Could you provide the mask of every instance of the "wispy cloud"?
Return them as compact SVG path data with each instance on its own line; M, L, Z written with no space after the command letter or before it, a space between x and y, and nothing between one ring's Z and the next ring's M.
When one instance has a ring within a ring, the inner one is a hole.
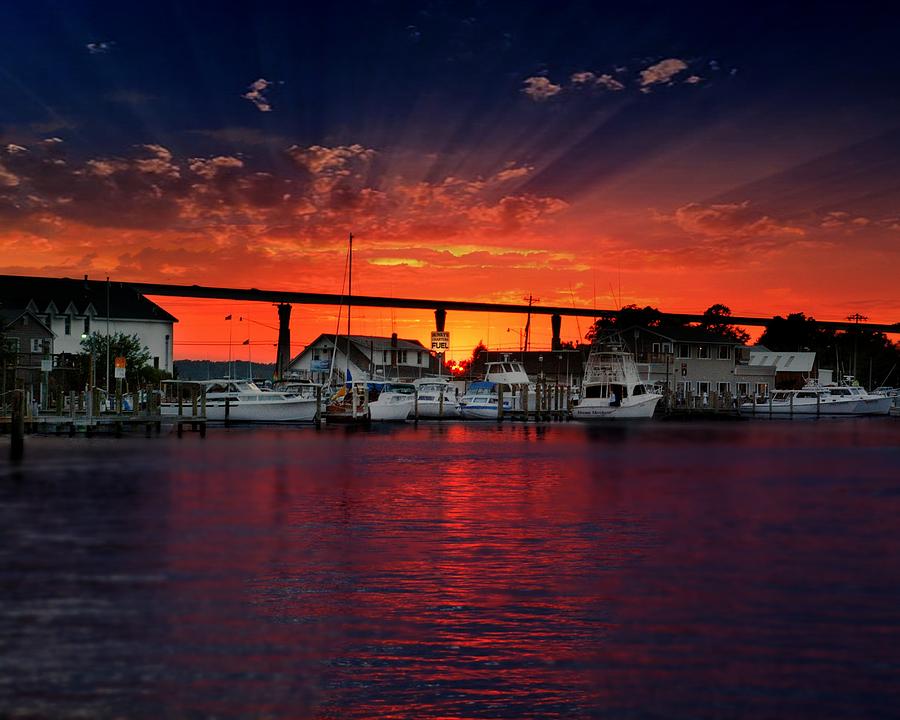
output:
M591 71L580 71L573 73L570 77L570 87L575 88L598 86L611 91L622 91L625 87L625 85L611 75L606 73L598 75Z
M682 230L692 235L730 239L764 236L771 237L798 237L806 234L805 229L775 219L751 206L748 201L737 203L726 203L712 204L690 203L676 209L672 216L663 216L663 219L671 221Z
M110 40L106 41L91 42L86 44L86 48L90 54L106 54L112 49L115 44L115 41Z
M642 88L642 92L648 92L652 85L667 83L678 74L687 69L688 66L686 62L677 58L668 58L650 66L640 72L640 84Z
M563 89L560 85L552 83L547 77L539 76L533 76L525 79L522 92L537 102L542 102L560 93Z
M250 101L262 112L268 112L272 111L272 107L268 99L264 93L276 83L269 81L263 78L259 78L248 86L248 92L244 93L241 97Z
M609 90L614 91L620 91L624 89L624 84L616 79L611 74L603 74L596 78L596 84Z

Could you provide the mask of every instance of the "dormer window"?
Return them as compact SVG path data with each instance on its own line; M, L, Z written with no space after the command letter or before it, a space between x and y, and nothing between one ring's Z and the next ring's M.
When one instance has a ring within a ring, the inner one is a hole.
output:
M64 316L64 335L71 335L71 316Z

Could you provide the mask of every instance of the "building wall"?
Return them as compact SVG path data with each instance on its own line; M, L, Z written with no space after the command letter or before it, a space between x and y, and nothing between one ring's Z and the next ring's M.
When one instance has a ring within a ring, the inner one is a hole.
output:
M737 359L736 346L725 343L678 342L646 334L634 343L639 347L638 360L646 360L638 363L639 374L645 382L665 384L680 394L702 395L714 392L720 394L729 393L733 396L758 392L764 393L775 386L775 366L750 366ZM666 353L666 342L672 351Z
M150 364L168 372L172 372L174 323L165 321L109 319L109 335L120 333L128 335L137 335L150 352ZM75 316L55 315L49 320L44 320L50 325L56 336L54 353L81 353L81 336L85 329L85 316ZM97 332L105 336L107 329L107 323L105 318L93 316L90 320L89 329L91 333ZM70 317L69 334L66 334L66 317Z
M325 380L328 372L312 371L313 363L331 361L334 345L329 339L321 339L306 348L289 367L289 371L299 373L304 377L319 380ZM423 349L408 349L398 348L397 366L402 377L427 375L431 373L430 353ZM377 371L390 370L391 358L391 350L386 351L376 348L374 352L374 365ZM363 368L357 361L359 357L354 351L351 355L350 372L354 379L368 378L370 366L368 361ZM339 342L334 363L335 372L343 374L346 364L346 346ZM370 362L372 361L370 348L362 344L355 344L355 348Z

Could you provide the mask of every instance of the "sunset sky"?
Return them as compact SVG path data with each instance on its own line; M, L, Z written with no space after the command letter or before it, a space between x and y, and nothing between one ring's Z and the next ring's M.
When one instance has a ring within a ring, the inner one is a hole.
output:
M802 311L827 320L859 312L878 322L900 321L900 11L857 4L816 5L436 2L298 3L95 3L33 0L0 6L0 273L140 280L341 293L348 232L354 232L354 293L517 302L531 292L542 304L611 307L631 302L696 313L719 301L746 316ZM177 318L175 357L226 357L229 313L255 322L232 328L234 340L252 336L254 359L273 360L276 318L272 306L159 298ZM448 315L454 356L465 357L479 338L494 346L518 347L521 317ZM431 313L357 309L353 331L429 339ZM334 332L336 308L294 307L294 352L320 332ZM579 339L588 322L565 318L562 339ZM536 319L536 343L550 340L549 318Z

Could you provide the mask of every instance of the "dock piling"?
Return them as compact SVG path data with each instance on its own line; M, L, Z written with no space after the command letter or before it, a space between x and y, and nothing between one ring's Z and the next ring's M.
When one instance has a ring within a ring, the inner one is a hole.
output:
M24 390L17 389L13 391L12 400L11 423L12 423L11 432L10 458L12 462L18 462L22 460L24 455L24 433L25 429L24 420Z

